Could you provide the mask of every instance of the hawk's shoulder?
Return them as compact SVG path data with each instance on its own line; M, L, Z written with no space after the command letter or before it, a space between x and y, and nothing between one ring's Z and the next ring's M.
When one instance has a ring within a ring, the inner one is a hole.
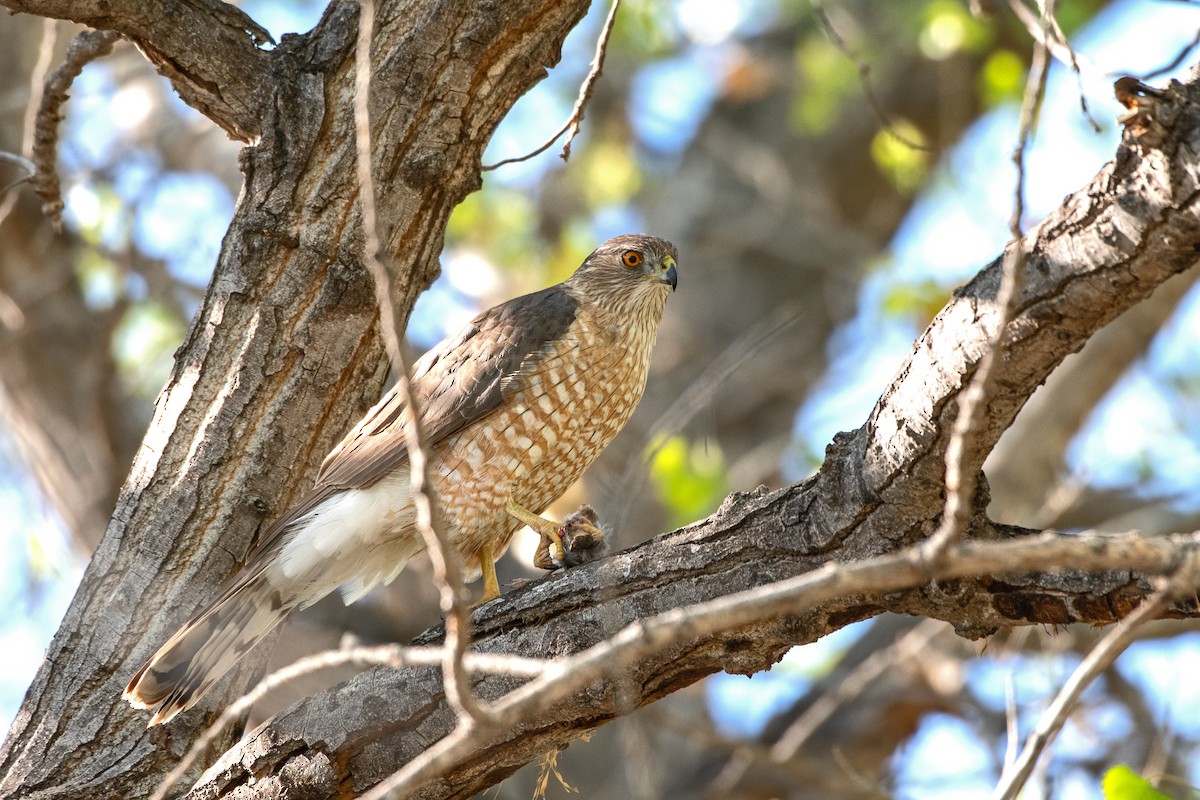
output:
M426 447L431 447L467 427L488 417L520 385L522 380L550 350L552 345L566 336L577 316L579 301L562 284L516 298L481 313L456 334L444 340L414 364L412 388L423 418ZM394 386L326 459L317 478L318 487L357 488L369 486L409 459L401 427L403 406Z

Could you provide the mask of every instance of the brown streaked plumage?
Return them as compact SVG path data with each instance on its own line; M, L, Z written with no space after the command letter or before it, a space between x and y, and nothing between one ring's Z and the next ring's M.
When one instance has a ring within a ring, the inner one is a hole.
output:
M433 474L449 538L465 563L478 566L485 579L485 601L499 595L493 564L522 523L532 524L549 540L560 541L559 526L537 517L574 482L628 421L644 389L653 344L667 297L675 287L677 251L671 243L647 235L624 235L605 242L562 284L505 302L481 314L456 335L443 341L415 364L412 385L424 421ZM415 520L400 402L392 389L325 459L313 489L268 528L242 568L216 600L179 630L132 678L124 693L132 706L154 710L150 725L164 722L189 707L295 608L306 607L338 588L348 604L395 577L424 546ZM591 558L602 551L599 542L588 542ZM567 558L560 567L580 562Z

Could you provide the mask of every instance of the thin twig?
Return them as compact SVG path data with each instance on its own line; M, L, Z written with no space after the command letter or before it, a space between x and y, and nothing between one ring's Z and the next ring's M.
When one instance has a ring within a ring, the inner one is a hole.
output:
M1021 222L1024 212L1025 168L1025 152L1033 125L1044 97L1048 63L1048 48L1040 42L1034 51L1020 115L1018 142L1012 157L1017 173L1012 213L1008 224L1012 241L1004 253L1002 282L996 300L1000 314L970 384L960 396L958 410L946 451L946 504L939 527L924 545L927 557L938 559L949 545L959 539L969 523L977 481L977 469L966 469L967 450L985 412L990 397L995 365L1002 352L1004 339L1015 314L1024 283L1025 254Z
M1005 690L1006 745L1002 773L1007 772L1016 761L1019 745L1019 724L1016 698L1015 685L1012 672L1006 674Z
M1050 55L1072 69L1076 79L1077 92L1082 113L1096 134L1103 129L1091 114L1083 87L1084 71L1091 78L1101 78L1101 73L1092 62L1076 53L1058 22L1053 8L1054 2L1039 2L1040 17L1020 0L1009 0L1009 4L1014 14L1024 26L1035 42L1048 50Z
M1083 691L1117 659L1135 639L1139 627L1159 614L1175 596L1193 591L1200 576L1200 561L1192 554L1169 581L1165 581L1158 591L1110 631L1086 656L1042 715L1036 728L1027 739L1023 750L1010 769L1005 770L993 794L994 800L1013 800L1026 783L1040 756L1053 741L1076 706Z
M32 181L35 190L43 200L43 213L49 218L57 230L61 230L63 204L60 181L57 171L58 126L62 119L62 107L68 98L68 91L87 63L109 53L121 35L111 30L93 31L84 32L75 37L69 45L65 60L50 76L45 85L45 90L38 108L31 157L38 170Z
M799 780L811 780L816 776L802 764L794 761L777 765L770 760L768 748L756 741L737 738L727 738L716 731L710 720L698 720L662 711L656 704L645 708L638 714L662 730L678 735L696 743L706 749L730 754L734 758L742 755L751 762L763 766L775 766ZM735 787L723 788L714 779L704 797L728 797Z
M569 117L560 129L540 147L522 156L504 159L494 164L481 166L482 171L494 170L504 165L526 161L546 151L563 135L568 134L560 157L565 161L569 160L573 140L577 134L586 109L601 73L609 39L621 0L613 0L609 13L599 36L589 72L581 86L575 104Z
M212 724L196 739L180 761L160 782L151 800L163 800L170 789L185 776L188 770L226 727L271 692L305 676L322 670L344 666L369 667L383 665L399 669L410 666L438 666L444 661L444 647L408 647L395 644L375 647L358 647L322 652L298 660L266 676L250 691L226 707ZM530 677L536 677L544 671L545 661L501 654L467 653L464 659L465 668L472 672Z
M859 664L839 681L835 688L821 697L794 720L771 748L771 759L777 763L791 761L821 725L828 720L838 708L848 703L863 692L886 672L916 658L936 635L947 628L940 620L926 619L905 633L885 648L874 653Z
M929 580L980 575L1002 575L1067 567L1079 570L1125 569L1159 574L1175 570L1183 558L1195 559L1200 545L1200 532L1179 536L1147 536L1140 534L1049 534L1004 541L963 541L951 547L947 559L930 563L917 548L851 563L833 563L792 578L684 608L678 608L632 623L610 638L574 656L552 662L541 677L528 682L493 704L493 710L513 727L576 694L595 681L617 675L644 659L678 646L737 629L780 614L801 615L840 597L902 590ZM459 727L362 796L364 800L405 797L496 740L496 731Z
M374 0L361 0L356 55L356 77L354 103L358 175L362 213L366 260L374 281L383 334L397 379L394 389L404 408L403 434L408 449L413 502L416 510L417 525L429 554L445 620L446 632L443 667L447 698L464 726L492 721L488 708L473 695L462 661L470 640L470 610L466 603L464 582L457 556L441 522L441 510L436 498L421 416L412 388L409 369L397 332L395 311L390 292L391 283L377 231L369 110L371 68L370 51L373 36Z
M880 121L887 133L903 144L915 150L932 153L933 147L915 141L902 134L898 126L876 96L870 81L870 64L853 52L834 27L823 5L815 0L810 0L810 4L819 23L830 43L855 65L864 96Z
M0 195L5 195L13 188L32 179L37 169L29 159L6 151L0 151L0 161L13 165L25 173L6 184L0 188ZM7 215L6 211L0 209L0 222Z
M390 293L391 277L383 261L382 247L378 234L376 204L372 167L373 162L369 107L370 73L370 47L373 34L374 0L360 0L358 35L356 45L356 76L353 108L354 112L357 156L356 166L359 185L365 257L374 282L375 292L380 315L381 333L393 369L405 377L401 379L407 382L407 370L401 368L406 362L397 327L395 307Z
M9 191L27 181L31 181L37 173L37 168L30 158L32 154L36 122L45 87L46 77L52 64L58 28L58 21L47 17L43 21L42 34L37 57L29 78L29 99L26 107L21 142L21 155L0 152L0 158L17 165L26 173L0 189L0 195L4 196L0 204L0 225L15 208L17 193Z
M621 529L645 481L646 468L669 442L675 436L701 411L709 405L717 393L726 387L726 381L738 369L767 347L779 336L797 322L801 316L799 310L790 303L777 307L772 313L740 335L709 363L705 368L652 424L643 438L650 444L640 457L629 461L616 484L617 488L613 495L622 499L621 512L615 523L617 530Z
M1140 80L1147 82L1173 71L1179 67L1184 61L1200 44L1200 30L1198 30L1191 42L1184 46L1172 61L1161 67L1140 76Z
M840 677L836 685L823 693L792 721L765 754L765 761L775 766L791 764L803 746L811 737L837 710L857 697L885 673L916 657L945 626L941 621L928 619L910 629L886 647L875 652ZM749 767L754 765L754 761L742 752L736 752L711 785L707 796L716 797L732 796Z

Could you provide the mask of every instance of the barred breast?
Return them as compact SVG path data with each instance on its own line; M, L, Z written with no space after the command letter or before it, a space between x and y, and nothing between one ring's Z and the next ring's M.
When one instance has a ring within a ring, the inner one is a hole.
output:
M645 388L654 335L652 329L614 330L583 309L566 337L554 343L526 375L522 387L485 424L473 426L451 437L438 447L438 487L456 546L467 565L473 565L481 548L489 544L497 554L505 548L520 524L503 510L510 499L539 515L577 480L584 471L613 439L631 416Z

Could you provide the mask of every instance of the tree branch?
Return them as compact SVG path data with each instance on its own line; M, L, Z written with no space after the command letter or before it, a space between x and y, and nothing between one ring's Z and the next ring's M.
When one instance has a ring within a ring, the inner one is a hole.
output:
M231 137L250 143L262 134L262 101L273 91L268 64L271 54L257 46L271 40L270 35L241 10L220 0L152 0L148 2L129 0L76 2L72 0L0 0L0 4L13 11L70 20L98 29L118 32L134 43L174 87L182 99L222 127Z
M1022 563L1123 569L1095 576L1070 571L996 579L996 550L967 568L964 558L987 539L1026 537L1030 532L993 525L984 518L986 483L975 496L970 540L956 548L942 575L978 575L901 590L920 582L923 566L905 577L895 555L866 566L856 563L923 539L942 512L944 454L959 393L969 383L996 325L1000 258L959 292L932 323L862 429L835 437L821 471L810 480L778 491L733 495L713 517L596 564L559 574L481 610L475 622L478 646L483 651L567 656L597 646L608 637L654 614L689 615L746 587L786 592L786 581L835 580L817 569L836 561L837 573L879 568L880 591L865 593L855 584L799 606L782 605L720 627L691 629L696 639L643 651L622 669L622 688L629 687L631 702L617 702L611 685L593 683L582 695L500 732L489 730L487 744L444 755L459 737L434 670L370 671L347 683L303 701L245 741L205 778L195 795L217 795L253 778L259 788L275 785L293 758L323 759L312 775L361 792L411 761L416 778L441 777L421 792L422 797L463 797L498 781L520 765L621 714L718 670L743 674L767 668L790 647L887 609L951 620L962 635L985 636L1004 624L1110 622L1122 617L1151 591L1147 578L1127 570L1142 567L1156 573L1173 569L1181 552L1167 541L1133 537L1122 540L1134 549L1164 547L1152 564L1127 553L1088 557L1088 547L1118 541L1057 536L1004 543L1015 553L1064 546L1072 552ZM966 468L975 470L1028 397L1057 365L1102 326L1193 262L1200 239L1195 152L1200 149L1200 85L1174 86L1161 120L1169 134L1161 150L1148 150L1129 140L1095 179L1021 240L1027 272L985 417L964 454ZM513 679L487 678L475 688L483 698L496 698L520 684ZM446 737L433 766L416 762L427 742ZM301 782L323 797L317 783ZM1193 615L1191 606L1171 612Z

